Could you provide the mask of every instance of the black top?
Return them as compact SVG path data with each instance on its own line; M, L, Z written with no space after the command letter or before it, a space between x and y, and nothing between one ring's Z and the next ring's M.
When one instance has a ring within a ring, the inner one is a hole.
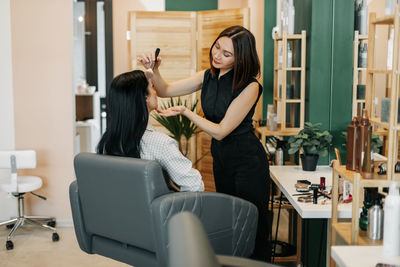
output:
M206 118L207 119L215 123L219 123L223 119L228 108L231 103L250 83L257 82L255 78L250 79L244 86L233 91L232 92L233 74L233 70L231 70L218 79L218 72L214 78L209 69L205 71L201 95L201 100L202 108ZM259 99L263 88L259 83L259 93L256 101L249 112L239 126L235 129L225 138L253 131L252 118L254 114L255 107Z

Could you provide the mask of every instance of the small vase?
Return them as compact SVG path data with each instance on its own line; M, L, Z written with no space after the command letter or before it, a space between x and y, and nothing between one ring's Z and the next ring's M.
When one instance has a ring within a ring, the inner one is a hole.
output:
M303 171L315 171L316 169L317 164L319 156L318 154L301 154L302 166Z

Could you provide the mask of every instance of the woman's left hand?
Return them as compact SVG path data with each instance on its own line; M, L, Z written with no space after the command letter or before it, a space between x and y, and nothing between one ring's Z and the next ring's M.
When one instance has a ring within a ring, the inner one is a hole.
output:
M157 112L162 116L166 117L175 116L181 114L183 114L186 109L186 107L184 106L174 106L169 108L165 110L164 110L157 108Z

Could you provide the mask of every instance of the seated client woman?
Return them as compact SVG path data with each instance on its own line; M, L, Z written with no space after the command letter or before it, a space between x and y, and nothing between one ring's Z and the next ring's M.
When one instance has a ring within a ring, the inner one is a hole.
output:
M146 78L144 72L139 70L123 73L114 78L111 84L108 96L108 106L109 118L106 130L97 147L97 153L109 155L138 158L157 161L173 182L179 186L181 191L204 191L204 185L200 174L197 169L193 169L191 161L182 155L175 140L163 133L156 131L154 127L148 125L149 113L158 108L157 96L151 81Z

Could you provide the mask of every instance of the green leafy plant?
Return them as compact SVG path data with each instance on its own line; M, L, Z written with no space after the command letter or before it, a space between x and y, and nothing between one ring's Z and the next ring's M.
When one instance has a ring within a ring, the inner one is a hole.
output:
M169 132L171 137L177 141L180 150L185 157L188 153L188 145L185 146L185 151L183 151L182 136L185 138L187 145L190 138L195 135L201 132L196 125L185 116L181 115L166 117L161 116L157 113L153 113L152 115L154 119L166 128ZM174 106L179 106L184 105L193 112L195 112L198 103L197 99L190 107L187 100L183 101L179 96L176 101L172 98L170 98L170 101L163 103L161 106L162 109L167 109Z
M382 148L383 142L380 138L379 135L372 134L371 137L371 143L373 152L377 153L381 152L380 151L381 146ZM345 143L341 144L344 146L346 146L347 142L347 132L342 132L342 134L345 139Z
M310 155L314 155L318 154L322 157L328 156L328 150L332 143L332 135L327 131L321 131L321 123L313 124L309 122L305 122L304 129L300 130L298 134L289 138L288 142L290 146L288 153L293 154L300 150L302 148L305 154Z

